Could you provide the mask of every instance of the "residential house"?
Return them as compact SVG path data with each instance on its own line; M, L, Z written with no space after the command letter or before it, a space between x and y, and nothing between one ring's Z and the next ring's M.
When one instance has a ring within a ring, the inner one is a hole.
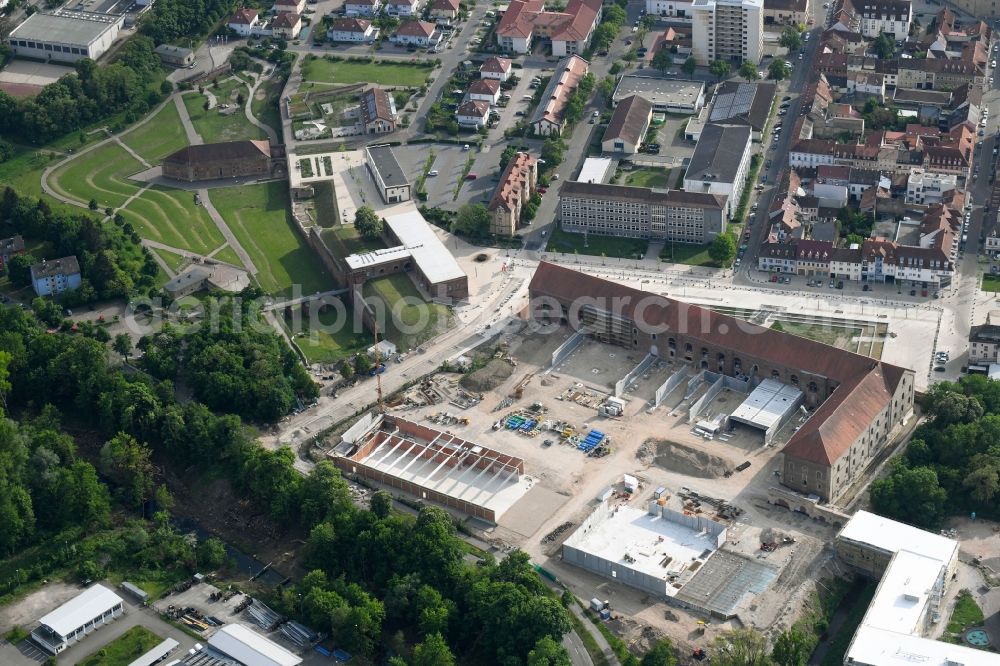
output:
M360 119L366 134L381 134L395 131L398 120L398 114L393 96L382 88L374 87L363 92L360 101Z
M929 172L919 167L911 167L908 178L905 200L907 204L929 205L942 202L949 194L954 192L958 186L957 175Z
M667 18L686 19L690 19L691 15L691 0L646 0L645 5L647 13L653 16Z
M371 18L377 16L383 6L381 0L346 0L344 6L344 12L347 17L355 17L359 16Z
M524 152L518 152L509 161L500 176L500 180L488 205L491 220L490 225L490 234L512 236L520 224L522 212L536 190L537 182L537 160Z
M763 7L763 20L764 26L791 26L806 25L812 14L809 0L764 0Z
M604 133L602 140L602 151L633 155L638 153L640 147L644 140L652 119L652 104L638 95L633 95L619 102Z
M417 16L420 5L420 0L385 0L384 9L387 15L401 17L410 17Z
M692 17L692 55L701 66L717 60L729 62L736 66L747 60L758 65L763 55L763 0L693 0L691 5Z
M15 256L25 254L25 244L22 235L15 235L15 236L3 239L0 239L0 270L5 269L10 259Z
M241 8L235 12L233 16L228 20L227 26L241 37L249 37L254 29L258 24L258 10L246 8Z
M541 100L529 120L533 132L540 136L560 135L565 125L564 114L566 105L572 93L576 90L580 81L589 71L589 62L577 55L571 55L561 60L557 65L554 72L541 96Z
M458 18L460 6L459 0L432 0L429 10L430 16L440 22L444 22L449 23Z
M339 18L332 21L327 33L327 40L334 42L349 42L370 43L378 39L379 31L369 20L354 18Z
M486 78L495 79L505 83L509 79L512 73L512 64L510 60L506 58L495 56L491 56L484 61L479 70L481 78Z
M272 20L271 25L272 33L274 37L289 40L293 40L297 38L302 28L302 18L300 14L287 12L289 13L280 13Z
M431 47L437 45L441 39L441 34L437 29L435 24L419 20L407 20L402 22L389 40L398 45L411 45L419 47Z
M74 255L59 259L40 262L32 265L30 271L32 283L35 293L39 296L57 295L65 291L78 289L82 280L78 261Z
M306 0L276 0L273 6L273 10L277 13L293 13L301 15L305 13L306 5Z
M969 355L968 362L978 364L1000 364L1000 326L996 322L999 317L994 312L988 313L987 324L972 326L970 330L969 343Z
M468 86L468 98L472 100L483 101L495 106L499 100L501 92L500 80L488 78L484 79L481 78L474 81Z
M908 39L911 24L913 17L912 3L908 0L858 0L857 10L860 14L860 28L863 35L870 38L876 38L883 33L890 35L894 40L903 41Z
M591 36L599 23L602 13L602 4L600 0L570 0L562 11L546 11L543 0L511 0L495 29L497 43L501 50L525 55L530 51L535 40L540 40L544 46L550 45L552 54L557 57L581 53L586 49Z
M461 127L478 129L487 125L490 108L490 104L482 101L469 100L461 104L456 111L456 118L458 123Z

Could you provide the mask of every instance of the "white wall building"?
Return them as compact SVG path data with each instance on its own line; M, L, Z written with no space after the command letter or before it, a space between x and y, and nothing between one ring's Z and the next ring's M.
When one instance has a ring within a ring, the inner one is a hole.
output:
M32 639L45 650L54 655L59 654L73 644L81 640L100 627L125 613L124 602L120 597L109 589L99 584L95 584L61 606L41 618L39 626L31 632Z
M763 54L763 0L694 0L691 4L692 22L692 55L700 65L707 65L716 60L721 60L732 63L735 70L744 60L759 63Z
M906 204L915 204L928 205L941 202L945 194L954 191L957 186L957 176L953 174L944 174L926 171L921 168L913 167L910 171L907 183L907 191L905 200Z
M913 16L911 0L863 0L855 5L861 19L860 24L861 33L866 37L875 38L882 33L887 33L895 39L900 41L907 40Z
M691 15L691 0L646 0L646 9L647 13L654 16L685 19L690 19Z
M381 0L346 0L344 7L345 15L349 17L361 16L366 17L375 17L383 6Z
M728 196L727 215L731 217L739 204L740 197L745 186L751 159L752 129L744 125L722 125L709 123L702 131L684 178L684 191L691 193L706 193Z
M338 18L331 23L327 33L327 40L334 42L357 42L364 43L373 42L378 38L379 32L368 20L356 18Z
M16 56L56 62L72 63L84 58L98 59L110 48L122 27L125 17L79 11L65 13L58 12L49 14L37 13L30 16L9 34L9 42Z

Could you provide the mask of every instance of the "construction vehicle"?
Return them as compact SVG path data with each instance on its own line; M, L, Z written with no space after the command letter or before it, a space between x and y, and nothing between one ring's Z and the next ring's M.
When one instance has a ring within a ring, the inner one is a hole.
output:
M509 397L519 399L523 397L524 390L535 373L529 373L523 377L514 388Z
M699 661L706 659L708 653L702 648L697 648L693 651L692 656L693 658Z

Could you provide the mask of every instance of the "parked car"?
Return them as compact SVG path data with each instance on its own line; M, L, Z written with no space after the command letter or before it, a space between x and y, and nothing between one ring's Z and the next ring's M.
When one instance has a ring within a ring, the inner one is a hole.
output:
M476 180L479 176L475 173L470 173L466 175L465 180L472 181L472 180Z
M775 283L778 281L778 276L776 275L771 275L770 282Z

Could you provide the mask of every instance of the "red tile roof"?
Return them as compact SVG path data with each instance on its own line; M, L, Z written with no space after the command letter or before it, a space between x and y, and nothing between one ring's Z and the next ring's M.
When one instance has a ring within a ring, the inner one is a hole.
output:
M301 17L299 14L291 12L282 12L277 15L272 22L272 27L279 28L292 28L301 22Z
M485 72L505 73L511 70L512 66L510 59L494 56L493 56L484 61L480 68L480 72Z
M430 37L435 32L435 24L418 20L411 20L409 21L404 21L396 30L394 34L398 35L418 37Z
M468 92L474 94L486 94L496 96L500 89L500 84L499 80L487 78L488 79L477 79L468 87Z
M524 203L527 203L527 195L531 185L531 168L535 161L528 153L518 152L508 163L502 173L498 184L487 208L492 211L501 206L509 211L516 207L516 200L525 194Z
M245 8L241 8L235 12L229 21L230 24L245 25L251 25L256 21L258 14L257 10Z

